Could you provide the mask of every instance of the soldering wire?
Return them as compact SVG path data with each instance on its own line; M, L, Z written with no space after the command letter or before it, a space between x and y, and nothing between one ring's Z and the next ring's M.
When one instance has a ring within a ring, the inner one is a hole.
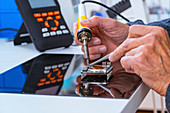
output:
M83 4L88 3L94 3L102 6L108 9L122 18L128 22L129 22L131 21L116 11L109 7L104 4L101 3L96 1L87 0L82 2Z

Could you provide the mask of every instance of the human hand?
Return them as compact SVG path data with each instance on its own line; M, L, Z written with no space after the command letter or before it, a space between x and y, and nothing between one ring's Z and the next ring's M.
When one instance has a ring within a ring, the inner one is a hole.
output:
M159 94L163 96L165 96L167 88L170 83L170 42L169 37L167 31L160 27L152 26L139 25L135 25L130 27L129 31L129 35L127 39L110 55L109 59L112 63L120 59L121 64L124 69L128 72L131 73L135 73L141 77L144 83L154 90Z
M116 98L129 98L133 93L137 87L140 83L141 79L135 74L127 73L123 71L119 71L119 72L114 73L114 76L107 85L107 87L109 87L111 92L114 96ZM110 98L112 97L111 94L104 90L100 87L97 85L92 85L93 89L93 97L110 97ZM81 81L81 77L79 77L81 76L77 77L77 81L78 85L76 87L76 94L80 95L79 94L79 90L81 85L82 85Z
M90 60L94 60L101 57L106 55L113 51L115 49L116 49L118 45L119 45L126 39L128 35L129 27L128 25L124 24L113 19L107 18L97 17L93 17L89 19L87 20L89 21L85 21L81 22L82 25L87 26L92 30L92 39L88 44L89 48L89 52ZM75 23L73 26L73 32L75 37L75 41L77 44L82 45L77 39L77 35L78 23ZM84 49L82 46L82 50L84 53Z

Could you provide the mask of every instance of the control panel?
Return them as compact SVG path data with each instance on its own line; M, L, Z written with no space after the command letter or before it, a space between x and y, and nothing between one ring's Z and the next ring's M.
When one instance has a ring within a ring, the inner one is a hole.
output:
M60 47L69 47L72 43L73 41L73 37L72 37L67 25L62 15L62 13L60 9L60 6L57 0L15 0L17 4L19 10L23 18L24 22L24 24L29 34L31 39L35 46L37 50L42 51L46 51L44 50Z

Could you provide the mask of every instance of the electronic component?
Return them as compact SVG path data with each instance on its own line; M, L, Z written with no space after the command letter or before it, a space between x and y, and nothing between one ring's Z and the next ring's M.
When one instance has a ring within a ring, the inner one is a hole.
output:
M73 40L73 37L72 37L64 19L62 15L62 13L60 9L60 6L57 0L15 0L17 4L19 10L23 18L24 22L24 24L29 34L31 39L35 46L37 50L42 51L46 51L44 50L60 47L68 47L72 44Z
M81 86L79 90L80 97L81 96L92 96L93 94L93 89L91 85L93 84L97 84L98 85L105 90L109 91L110 94L109 88L107 89L106 86L103 85L106 85L111 80L113 76L112 74L113 66L110 65L112 64L106 64L104 65L94 65L90 67L87 67L87 66L83 68L83 70L81 72L81 80L83 84Z
M86 68L82 70L81 75L81 80L83 83L94 84L107 84L111 78L112 76L112 74L113 66L109 65L96 65L92 66L88 69L86 69Z
M92 34L90 28L86 27L88 26L83 26L79 23L83 20L87 20L85 8L85 5L83 4L79 4L79 13L78 26L77 37L80 42L83 43L85 55L85 60L86 58L87 65L89 65L89 54L88 47L88 43L91 39L92 38Z

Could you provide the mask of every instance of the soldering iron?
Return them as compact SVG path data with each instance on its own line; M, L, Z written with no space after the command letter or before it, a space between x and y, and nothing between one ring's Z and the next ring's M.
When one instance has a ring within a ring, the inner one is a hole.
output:
M80 42L83 43L84 51L85 55L85 59L88 66L89 64L89 54L88 47L88 43L91 39L92 37L92 33L90 29L91 28L89 28L86 26L81 25L80 22L86 20L87 20L86 12L85 7L85 5L81 3L82 4L79 4L78 8L79 12L78 25L77 37Z

